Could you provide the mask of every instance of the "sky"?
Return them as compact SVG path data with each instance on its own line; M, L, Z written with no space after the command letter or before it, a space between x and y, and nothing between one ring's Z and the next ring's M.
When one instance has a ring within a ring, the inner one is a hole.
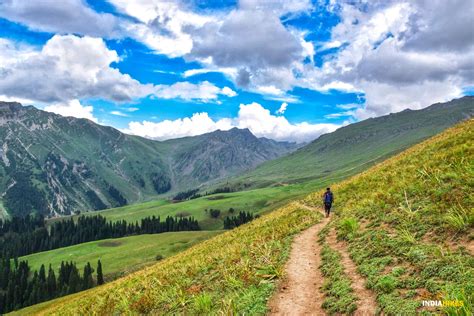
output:
M248 128L257 136L283 141L307 142L347 124L407 109L416 109L474 93L474 2L464 0L356 1L321 0L317 1L297 0L63 0L0 0L0 100L19 102L62 115L86 118L103 125L113 126L124 132L160 140L200 134L219 129Z

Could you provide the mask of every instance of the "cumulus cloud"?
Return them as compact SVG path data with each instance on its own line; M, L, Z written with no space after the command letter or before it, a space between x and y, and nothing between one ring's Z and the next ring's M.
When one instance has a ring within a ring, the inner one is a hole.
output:
M354 111L354 117L360 119L364 119L401 111L408 108L413 109L420 109L432 104L439 102L444 102L462 96L462 91L457 84L446 81L425 81L421 83L410 85L400 85L396 86L391 84L374 82L368 82L364 81L360 83L366 94L366 101L365 106Z
M472 50L474 43L474 34L473 36L474 23L473 19L474 13L474 6L472 2L461 0L446 1L440 0L427 1L421 0L416 0L413 5L416 9L416 13L411 16L407 24L407 30L400 35L405 41L405 47L410 49L436 52L441 51L454 52L464 52L467 50Z
M265 137L282 141L292 141L303 142L310 141L325 133L332 132L341 125L331 124L290 123L284 116L274 116L266 109L257 103L246 104L241 104L237 117L214 120L206 113L196 113L191 117L183 118L175 120L166 120L156 123L148 121L138 122L130 122L128 128L124 132L145 137L162 140L180 137L197 135L217 130L227 130L234 127L241 128L248 128L252 133L258 137Z
M401 2L385 1L347 3L342 1L332 6L341 18L341 22L333 28L330 40L322 46L339 47L338 51L325 60L320 68L307 67L299 80L301 85L313 89L323 91L332 86L337 90L360 92L364 93L366 101L365 106L358 108L351 113L358 119L387 114L409 108L416 109L461 96L463 87L472 86L474 81L474 38L472 17L474 13L474 6L460 0L455 4L444 1L419 1Z
M183 56L191 51L193 45L193 41L189 31L195 28L201 27L208 22L214 20L214 17L195 13L193 12L178 1L154 1L132 0L110 0L111 3L121 12L134 18L137 21L131 22L124 22L123 27L127 35L145 44L152 49L161 54L165 54L171 57Z
M120 102L142 97L153 93L153 85L147 84L145 85L109 65L114 62L118 62L119 58L116 52L108 49L102 39L87 37L79 37L72 35L54 35L43 47L41 51L31 51L23 52L13 45L8 46L12 54L17 54L16 61L0 58L0 93L12 97L20 97L47 103L94 97Z
M110 14L104 13L98 13L87 6L86 2L81 0L63 0L59 2L55 0L27 1L18 0L5 0L0 2L0 17L26 25L31 29L62 34L69 33L73 33L94 36L114 36L118 35L119 29L119 24L117 18Z
M89 105L82 105L79 100L75 99L65 103L56 103L49 105L44 108L45 111L52 112L64 116L69 116L79 118L83 118L88 119L98 124L97 118L93 114L93 107Z
M214 64L224 67L239 67L243 65L252 68L264 68L270 66L288 66L296 58L300 57L301 53L301 46L299 42L282 24L278 17L261 11L251 11L237 10L231 12L222 24L218 23L208 23L194 33L194 44L190 56L203 59L211 57Z
M270 1L266 0L239 0L239 8L247 10L257 10L270 11L280 16L284 15L291 14L305 13L309 11L313 8L313 3L309 0L274 0Z
M134 18L134 21L123 21L122 27L127 35L143 43L156 52L171 57L183 57L187 60L200 62L204 68L185 72L184 77L214 71L222 72L238 86L254 91L261 86L275 86L279 89L287 91L293 87L295 82L294 70L301 65L306 56L312 59L314 52L313 44L304 40L304 33L285 27L280 19L312 10L312 1L240 1L237 8L227 11L206 11L194 12L191 7L180 1L162 1L154 2L139 0L109 0L120 12Z
M283 102L280 107L276 112L276 114L284 114L287 108L288 104L289 103Z
M198 84L195 84L187 82L178 82L174 84L170 85L158 85L155 87L155 91L154 95L159 98L168 99L172 99L179 98L187 101L191 100L195 100L208 101L218 99L219 95L224 95L228 97L233 97L238 94L229 87L220 88L211 83L207 81L205 81Z

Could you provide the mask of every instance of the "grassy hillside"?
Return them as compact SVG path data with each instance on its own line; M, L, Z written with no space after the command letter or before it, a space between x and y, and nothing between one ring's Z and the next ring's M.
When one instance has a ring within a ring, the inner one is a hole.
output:
M474 119L455 127L379 165L364 173L334 186L337 219L333 224L339 238L348 241L350 255L357 265L359 270L367 279L367 286L377 294L377 302L385 314L399 314L410 315L420 312L421 300L458 300L464 302L464 312L456 315L472 315L474 303L474 133ZM306 202L318 205L322 191L307 197ZM447 308L442 311L454 314L455 310Z
M253 314L266 311L266 301L273 291L275 278L281 275L290 244L292 235L318 221L319 214L311 212L297 204L292 204L234 230L203 242L173 257L168 258L154 266L89 291L66 297L19 311L20 314L41 314L54 312L62 315L77 314L143 313L197 313L206 314L212 311L220 310L226 313L238 311Z
M462 120L474 115L474 97L469 96L441 104L436 104L421 110L406 110L401 112L367 120L352 124L339 129L332 133L326 134L289 155L264 163L253 170L232 181L235 186L264 186L276 183L289 183L324 179L328 177L341 179L355 174L421 141L438 133Z
M474 260L472 255L473 221L474 120L469 120L363 173L332 187L336 193L337 221L330 224L336 227L340 238L348 240L352 257L367 280L367 285L377 293L378 305L388 315L403 313L412 314L420 306L422 297L433 298L437 296L462 300L466 306L472 306ZM274 281L282 275L283 265L287 257L291 236L319 221L319 214L295 202L250 223L206 241L144 270L100 287L20 311L23 314L55 314L60 315L130 313L188 313L193 314L232 313L261 314L266 313L266 303L274 288ZM321 191L306 197L303 203L319 205Z
M237 211L247 211L257 214L263 214L285 204L289 201L296 198L301 197L313 191L319 189L332 181L328 180L323 182L309 182L284 186L280 186L229 193L216 194L178 203L171 203L165 200L159 200L117 208L94 212L84 213L84 215L94 215L99 214L112 221L125 220L129 222L133 222L149 216L158 216L165 217L169 215L173 216L183 212L192 216L198 220L202 229L207 230L223 229L223 218L228 215L227 210L232 207ZM216 219L211 218L204 210L209 208L220 209L222 212L220 218ZM51 219L50 222L64 219L62 217L57 219Z
M148 235L143 235L120 238L95 241L34 254L18 258L21 260L27 260L33 270L39 270L40 266L45 263L51 264L54 269L58 269L62 261L74 261L80 269L89 261L94 267L99 259L103 262L103 272L106 278L114 278L120 275L126 274L156 261L156 256L159 255L165 258L169 257L197 243L216 235L220 231L197 231L195 232L176 232Z

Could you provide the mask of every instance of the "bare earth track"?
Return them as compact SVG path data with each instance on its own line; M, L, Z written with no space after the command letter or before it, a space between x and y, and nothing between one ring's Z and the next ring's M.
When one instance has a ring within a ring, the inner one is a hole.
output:
M323 284L323 278L319 268L321 261L320 254L321 248L317 241L319 231L329 222L329 218L325 218L317 224L304 231L294 239L289 259L285 267L286 277L280 285L278 290L269 303L270 315L326 315L321 306L324 296L320 289ZM319 213L319 209L301 204L302 208L303 207Z
M293 241L289 259L285 267L286 275L280 284L278 291L274 294L269 303L269 315L327 315L321 306L324 299L324 295L321 290L324 280L319 268L321 261L320 253L322 248L318 242L318 234L329 222L331 218L324 218L317 224L304 231L296 237ZM359 299L355 315L375 315L377 308L375 295L369 290L365 288L365 279L357 273L356 266L350 258L346 248L344 244L337 242L334 230L331 233L328 237L328 244L342 255L342 263L345 271L352 281L352 286L356 295ZM301 204L301 206L312 211L320 212L319 208L309 206Z
M349 256L346 245L342 242L338 242L335 231L333 228L327 237L328 245L334 250L338 251L342 257L341 264L343 265L345 272L352 281L352 287L358 299L357 305L357 309L354 315L366 316L369 315L376 315L377 310L376 297L373 292L365 287L365 280L357 271L357 267Z

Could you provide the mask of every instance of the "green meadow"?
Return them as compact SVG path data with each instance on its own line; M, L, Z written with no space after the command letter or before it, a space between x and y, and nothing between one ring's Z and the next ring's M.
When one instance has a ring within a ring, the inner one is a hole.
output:
M139 269L157 261L157 255L164 259L188 248L193 245L221 233L218 231L191 231L189 232L173 232L148 235L150 234L113 239L100 240L28 255L20 258L20 260L27 260L31 267L35 270L39 270L40 266L46 262L51 264L57 271L62 261L74 261L81 270L88 261L95 268L99 259L101 260L105 277L109 279L113 279L117 277Z

